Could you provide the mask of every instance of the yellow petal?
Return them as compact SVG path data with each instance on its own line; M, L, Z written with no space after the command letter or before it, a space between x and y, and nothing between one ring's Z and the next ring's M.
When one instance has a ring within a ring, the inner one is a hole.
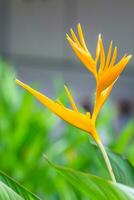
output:
M69 90L65 84L64 87L69 99L73 109L74 109L74 111L78 112L78 110L72 96L70 92L69 91Z
M108 52L105 66L105 69L106 71L109 65L111 56L112 48L113 41L110 42L110 43Z
M88 49L86 45L85 40L84 38L82 29L80 23L79 23L77 27L80 40L81 44L85 50L85 51L89 53ZM91 55L90 54L90 56L91 56Z
M117 47L115 47L111 61L110 66L109 64L109 68L113 67L115 63L117 55Z
M33 95L35 97L43 104L47 107L54 112L58 112L56 110L56 106L54 109L54 105L57 104L58 105L58 109L59 107L58 103L56 103L52 100L46 96L35 90L26 84L22 82L17 79L16 80L17 85L18 84Z
M70 30L73 40L78 46L79 48L87 53L88 53L88 55L92 61L93 63L94 61L89 51L88 52L88 48L87 48L83 34L83 32L80 24L79 23L77 27L80 40L80 43L77 37L72 28ZM71 39L68 35L67 33L66 36L67 34L67 39Z
M109 95L113 87L114 83L112 85L107 88L107 89L103 91L104 92L100 94L99 98L98 98L96 103L95 104L94 110L92 116L92 120L95 122L98 115L102 107Z
M60 103L55 102L46 96L35 90L26 84L18 80L16 80L16 84L17 83L29 92L35 97L44 105L54 113L64 120L65 121L80 129L85 131L89 133L93 136L96 141L100 139L99 138L98 135L95 134L93 130L94 130L94 128L91 122L90 116L88 113L88 115L77 112L64 107L65 106L58 104Z
M71 27L70 31L74 42L77 43L78 46L81 47L80 43L77 38L72 28Z
M73 42L69 36L67 35L68 42L69 42L73 50L82 63L85 65L87 69L91 71L95 76L96 72L96 66L94 60L93 61L89 54L85 52L82 48L79 48L77 44Z
M98 60L100 55L100 40L101 34L98 35L98 40L96 50L96 64Z
M113 87L118 78L110 85L110 86L101 93L101 99L100 103L100 107L101 109L103 105L106 100L110 94Z
M124 69L127 64L131 58L132 56L133 55L128 55L130 56L124 57L113 67L109 68L106 72L101 78L98 84L98 91L100 92L102 91L111 85L118 77Z
M100 61L99 74L101 74L103 70L105 63L105 54L103 42L101 37L101 35L99 39L100 49Z
M80 47L82 46L80 46L70 38L68 34L66 34L68 42L69 42L72 48L74 47L83 54L85 54L88 58L90 62L90 63L94 65L95 63L95 62L90 53L86 52L83 48Z

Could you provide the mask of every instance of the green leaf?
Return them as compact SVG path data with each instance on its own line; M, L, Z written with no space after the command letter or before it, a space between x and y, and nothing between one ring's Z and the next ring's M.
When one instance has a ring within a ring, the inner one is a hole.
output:
M78 171L68 168L57 165L56 165L51 162L45 157L45 158L50 165L64 176L65 179L67 180L81 192L87 197L91 200L108 200L106 199L113 200L134 200L134 189L129 187L122 184L117 183L113 183L111 182L96 176Z
M118 154L114 153L109 150L107 150L108 155L110 159L113 170L114 173L117 181L124 184L129 186L134 187L134 168L132 164L124 157Z
M133 166L126 158L119 154L115 153L111 151L107 148L105 148L111 163L114 174L117 181L124 184L129 186L134 187L134 168ZM92 144L92 146L94 146L96 150L97 155L100 157L100 162L103 163L103 168L104 166L105 170L107 170L104 162L104 159L103 159L99 149L98 148L96 144Z
M5 192L7 189L9 192L9 194L11 189L11 195L15 195L13 194L13 190L14 192L16 196L15 196L16 198L8 198L11 200L17 199L17 198L17 196L19 196L22 198L18 198L18 199L22 200L20 199L31 200L39 200L41 199L30 192L20 185L15 181L8 176L2 172L0 170L0 195L6 195L2 193ZM8 200L5 198L6 199L1 199L0 197L1 200Z
M23 200L25 199L20 196L10 188L6 185L0 181L0 199L3 200Z

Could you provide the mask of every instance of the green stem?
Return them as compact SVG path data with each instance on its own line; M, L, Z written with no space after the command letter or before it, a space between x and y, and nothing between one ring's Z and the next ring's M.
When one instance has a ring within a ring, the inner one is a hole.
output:
M105 161L105 163L107 167L108 171L113 182L116 183L116 181L112 168L110 161L104 147L100 140L97 142L98 147L99 147Z

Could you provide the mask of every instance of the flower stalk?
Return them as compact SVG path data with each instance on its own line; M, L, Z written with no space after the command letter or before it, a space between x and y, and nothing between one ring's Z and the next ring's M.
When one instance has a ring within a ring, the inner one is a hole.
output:
M116 183L116 179L114 173L109 159L105 149L100 139L97 143L98 146L101 152L103 157L108 171L112 181L115 183Z
M102 143L100 138L99 135L96 130L95 125L93 127L93 131L92 129L93 133L91 134L99 136L97 137L92 138L94 139L101 153L106 165L107 170L110 176L112 181L115 183L116 183L116 179L111 165L110 161L104 146Z

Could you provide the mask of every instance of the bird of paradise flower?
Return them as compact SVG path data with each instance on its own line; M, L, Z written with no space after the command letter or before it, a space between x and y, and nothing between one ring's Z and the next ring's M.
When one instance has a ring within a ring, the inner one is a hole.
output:
M81 129L90 134L97 144L101 151L107 167L109 173L113 182L116 182L116 180L108 157L104 147L98 134L95 126L97 117L103 105L109 96L114 85L117 80L132 56L133 55L124 55L120 61L116 62L117 52L117 47L113 48L113 43L111 40L109 47L107 55L106 55L101 35L99 33L98 39L95 58L94 59L86 45L82 29L80 24L78 24L77 28L78 34L78 38L72 29L70 29L71 38L67 33L67 39L74 52L87 69L92 73L96 81L96 87L94 104L94 108L92 113L88 112L84 114L79 111L71 94L67 86L64 86L66 92L72 106L72 110L66 107L59 101L61 100L54 101L48 97L33 89L29 86L16 79L16 82L21 86L28 91L50 110L61 118L65 121L80 129Z

